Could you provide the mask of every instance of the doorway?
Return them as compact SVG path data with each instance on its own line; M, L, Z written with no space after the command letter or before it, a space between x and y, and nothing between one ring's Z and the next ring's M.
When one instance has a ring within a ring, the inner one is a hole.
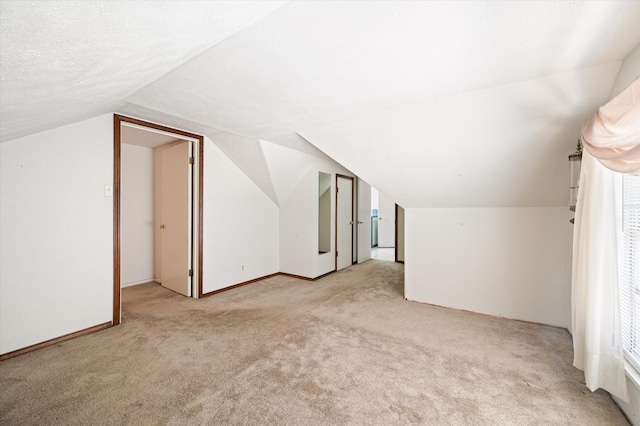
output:
M133 129L165 135L175 140L162 150L170 155L159 156L162 167L173 167L173 171L168 173L163 186L177 187L178 193L166 197L173 208L172 214L179 216L181 220L181 226L173 225L168 229L175 230L188 222L192 223L181 232L179 238L169 237L174 243L166 246L174 250L179 246L179 251L172 253L168 249L165 255L166 259L174 260L183 275L179 280L181 285L178 292L198 298L202 296L202 263L203 199L203 136L132 118L114 114L114 185L113 189L114 205L114 269L113 326L121 323L121 303L122 243L121 239L122 223L122 159L123 133ZM167 223L153 224L154 232L167 229ZM163 269L165 263L170 266L171 262L162 261ZM183 197L179 202L175 202L179 197ZM169 221L171 216L165 216Z
M345 268L354 263L354 252L353 248L354 236L354 211L353 207L354 203L354 178L352 177L336 174L336 266L336 271Z
M375 188L371 187L371 257L378 260L395 261L395 262L404 263L404 209L384 194L380 192Z

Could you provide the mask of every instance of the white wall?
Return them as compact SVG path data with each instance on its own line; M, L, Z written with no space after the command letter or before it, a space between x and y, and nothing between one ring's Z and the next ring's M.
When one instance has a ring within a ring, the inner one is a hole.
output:
M318 255L318 235L317 231L318 215L318 170L314 168L308 170L287 198L281 202L279 219L280 239L279 255L280 259L280 271L309 278L315 278L315 258L320 257L324 259L334 259L334 248L335 242L332 236L329 253ZM331 186L329 190L331 202L331 217L334 218L335 204L335 176L331 175ZM332 220L330 235L334 235L335 230L334 220ZM319 171L328 172L324 170Z
M629 54L624 60L617 75L610 94L610 99L616 96L634 80L640 76L640 44L638 44Z
M279 258L278 207L234 164L222 152L210 139L205 137L204 144L204 216L203 231L204 235L203 248L203 292L206 293L271 274L279 272ZM311 230L317 235L317 226Z
M107 322L112 321L113 285L112 218L113 198L104 196L104 185L113 185L113 115L107 114L95 118L0 144L0 227L2 234L0 247L0 353L5 353Z
M566 207L548 208L405 208L405 297L410 300L516 319L566 327L569 322L569 304L567 288L570 282L566 247L569 237Z
M315 278L335 270L335 195L336 173L348 176L354 176L349 171L333 161L308 156L308 166L307 170L298 183L285 199L281 201L280 210L280 271L309 278ZM331 206L331 243L330 252L318 255L318 176L319 172L331 173L331 186L330 190Z
M153 173L153 152L151 148L122 144L121 149L121 283L122 287L153 281L154 277L154 238Z
M379 192L376 188L372 187L371 188L371 208L374 209L378 209L379 207Z
M89 120L0 144L0 226L2 233L0 250L0 353L5 353L107 322L112 320L113 292L113 197L104 197L104 185L113 185L113 114L107 114ZM205 137L204 204L204 265L203 288L205 293L274 273L279 271L278 207L209 140ZM122 178L125 184L136 173L128 166L129 154L139 148L124 145ZM127 204L129 185L123 188L123 204ZM123 268L126 261L126 234L123 239ZM122 231L127 234L128 219L124 216ZM123 284L130 279L124 271ZM149 171L148 157L144 169Z

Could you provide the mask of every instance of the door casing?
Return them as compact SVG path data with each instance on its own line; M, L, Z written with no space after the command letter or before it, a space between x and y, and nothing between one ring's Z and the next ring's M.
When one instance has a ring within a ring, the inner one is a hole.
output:
M197 186L195 193L196 197L195 220L194 245L195 253L194 278L197 284L197 292L196 297L202 297L203 251L203 198L204 140L203 136L130 117L114 114L114 121L113 190L113 310L112 325L118 325L121 321L121 310L120 253L121 249L120 240L121 216L121 127L122 123L129 123L139 126L188 138L194 140L196 144L194 163L197 177L194 182Z

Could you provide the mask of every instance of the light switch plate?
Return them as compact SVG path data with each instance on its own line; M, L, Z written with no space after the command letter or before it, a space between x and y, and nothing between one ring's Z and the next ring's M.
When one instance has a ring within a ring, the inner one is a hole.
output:
M112 197L113 195L113 186L111 185L105 185L104 190L104 196L107 197Z

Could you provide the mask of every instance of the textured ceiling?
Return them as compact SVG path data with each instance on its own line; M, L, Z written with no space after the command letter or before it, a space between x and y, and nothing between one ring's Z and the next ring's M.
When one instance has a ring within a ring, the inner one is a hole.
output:
M130 102L206 122L215 127L241 135L268 138L270 132L286 128L294 130L300 125L335 121L390 107L539 77L607 62L620 61L640 40L640 3L579 3L560 2L297 2L287 5L256 24L235 35L129 97Z
M272 2L1 2L0 70L2 75L0 106L2 141L114 110L208 135L274 202L287 191L276 171L297 154L264 144L263 140L310 155L322 156L320 149L406 207L461 206L539 206L566 204L565 160L577 139L581 122L607 99L622 60L640 41L640 2L293 2L285 4Z
M0 136L3 141L111 111L121 105L126 97L281 6L285 2L164 1L19 1L3 0L0 5L0 73L1 113Z

